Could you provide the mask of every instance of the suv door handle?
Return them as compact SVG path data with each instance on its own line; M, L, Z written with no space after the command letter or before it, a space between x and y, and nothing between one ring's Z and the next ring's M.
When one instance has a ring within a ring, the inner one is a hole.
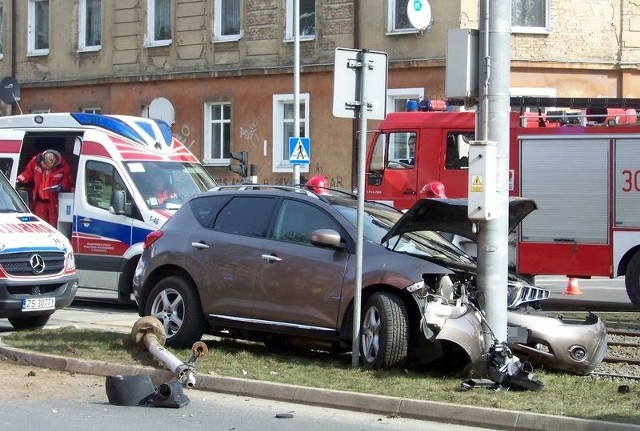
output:
M193 242L192 241L191 246L197 249L209 249L209 245L206 244L202 242Z
M263 259L272 262L278 262L282 261L282 259L274 255L264 254L262 254L261 257Z

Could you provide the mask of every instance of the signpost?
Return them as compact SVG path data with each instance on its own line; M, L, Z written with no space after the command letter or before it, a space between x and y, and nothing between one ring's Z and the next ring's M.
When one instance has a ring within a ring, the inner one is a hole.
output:
M310 164L310 139L302 137L289 137L289 161L291 164L298 165Z
M347 118L360 118L360 126L358 160L358 199L356 253L356 283L354 295L353 332L352 353L352 368L359 368L360 334L363 242L363 234L366 143L367 118L378 119L384 119L386 111L387 73L387 53L337 48L335 54L333 109L333 116Z

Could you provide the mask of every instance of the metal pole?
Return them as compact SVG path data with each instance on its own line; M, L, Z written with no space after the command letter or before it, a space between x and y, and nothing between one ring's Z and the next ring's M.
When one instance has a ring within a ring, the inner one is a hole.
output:
M367 115L367 105L368 101L365 98L366 78L368 66L367 50L362 50L358 55L360 66L358 69L360 76L358 93L360 122L360 132L358 158L358 188L357 201L358 205L357 218L356 264L356 283L354 297L353 330L352 353L352 368L359 368L361 304L362 282L363 239L365 172Z
M495 219L482 222L477 237L478 251L478 283L481 294L480 299L486 313L486 323L499 343L507 340L507 294L508 272L508 221L509 165L509 123L510 101L510 36L511 0L482 0L480 6L480 58L485 60L479 69L480 95L478 122L478 136L497 143L496 201L497 209ZM485 332L487 347L494 343L489 334Z
M300 62L299 19L299 0L294 0L293 22L294 40L294 119L294 137L299 138L300 136ZM296 163L293 167L293 184L300 184L300 165Z

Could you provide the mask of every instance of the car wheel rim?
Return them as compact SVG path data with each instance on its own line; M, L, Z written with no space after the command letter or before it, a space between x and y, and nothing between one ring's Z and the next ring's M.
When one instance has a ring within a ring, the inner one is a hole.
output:
M151 316L158 318L163 324L166 338L169 339L175 335L180 329L182 325L184 314L184 301L179 292L174 289L164 289L154 300L151 309Z
M366 361L370 363L374 361L378 355L380 347L379 341L381 321L378 311L375 307L370 307L367 311L364 318L361 331L362 331L362 350Z

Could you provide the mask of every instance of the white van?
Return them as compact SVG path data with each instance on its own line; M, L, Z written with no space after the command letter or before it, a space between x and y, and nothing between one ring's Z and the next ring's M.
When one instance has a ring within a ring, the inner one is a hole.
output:
M4 174L0 173L0 318L7 318L14 328L19 329L36 328L44 326L55 311L71 304L77 292L78 276L75 266L74 254L70 243L61 233L31 213L21 198L9 183Z
M184 145L172 136L169 125L162 121L131 116L101 115L82 113L53 113L0 117L0 168L14 185L16 178L31 158L46 150L57 150L72 168L74 186L71 193L60 193L57 229L70 239L74 250L79 274L79 297L126 301L131 301L133 273L142 250L143 242L147 234L158 229L181 205L184 199L195 193L210 189L216 184L197 159ZM158 182L159 176L173 192L165 199L158 199L149 192Z

